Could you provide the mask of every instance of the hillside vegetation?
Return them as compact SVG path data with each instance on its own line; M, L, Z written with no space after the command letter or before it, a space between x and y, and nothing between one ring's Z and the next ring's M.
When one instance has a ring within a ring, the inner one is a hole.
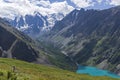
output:
M94 77L86 75L81 75L71 72L64 70L58 68L45 66L41 65L34 64L21 61L10 59L8 59L0 58L0 80L118 80L116 79L105 77ZM16 69L13 72L12 67L13 66L15 66Z

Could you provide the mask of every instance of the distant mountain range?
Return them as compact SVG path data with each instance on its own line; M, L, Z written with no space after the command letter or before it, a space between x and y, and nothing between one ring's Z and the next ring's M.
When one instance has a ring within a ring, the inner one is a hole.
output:
M103 3L105 8L111 7L111 5L109 5L113 2L109 1L105 0L106 1L100 1L96 0L92 1L78 1L78 2L75 0L21 0L1 0L0 3L0 17L5 18L11 25L15 27L19 30L33 37L37 36L42 31L50 30L54 25L56 22L62 19L70 12L74 9L76 8L80 9L82 7L86 7L88 9L88 6L90 6L89 8L93 8L92 4L93 5L97 7L95 8L99 8L99 6L104 6L102 5ZM80 3L84 4L86 5L81 5ZM101 8L102 10L102 7Z
M38 12L34 12L34 14L32 15L26 14L28 15L22 16L22 15L14 17L16 18L12 20L13 19L6 18L2 18L8 22L8 24L9 24L14 27L18 29L20 31L25 32L23 33L27 34L32 37L35 37L39 35L41 31L49 31L54 25L58 20L56 18L57 15L55 14L54 14L47 16L43 16ZM63 14L59 14L58 16L64 17L64 15Z
M69 56L79 64L84 65L95 66L102 69L107 69L116 73L120 74L120 21L120 6L119 6L104 10L86 10L82 9L80 10L76 10L72 11L72 12L60 21L56 23L52 30L51 31L46 33L39 38L39 40L44 42L47 43L47 42L51 44L51 43L60 49L65 55Z

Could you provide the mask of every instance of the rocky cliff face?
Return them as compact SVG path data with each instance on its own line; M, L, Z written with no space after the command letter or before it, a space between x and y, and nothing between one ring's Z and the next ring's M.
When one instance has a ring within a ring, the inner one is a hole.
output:
M83 10L85 9L78 10L74 10L61 21L59 21L49 33L45 34L42 37L44 41L46 39L47 42L51 42L58 46L58 48L59 48L65 52L63 53L65 53L71 57L78 63L84 65L96 66L99 68L106 69L110 70L119 74L120 72L120 66L119 68L120 62L120 22L119 24L120 18L120 6L104 10Z
M0 57L9 58L13 58L26 61L31 62L36 62L40 63L49 64L49 62L47 58L47 56L45 59L45 55L41 54L34 46L35 42L27 36L17 30L12 27L11 27L7 24L1 19L0 20ZM38 60L39 58L39 62Z

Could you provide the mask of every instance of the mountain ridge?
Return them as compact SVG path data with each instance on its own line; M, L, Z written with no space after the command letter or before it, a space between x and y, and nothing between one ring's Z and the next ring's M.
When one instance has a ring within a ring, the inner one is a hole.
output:
M120 65L119 54L119 36L120 32L119 30L120 26L119 22L120 18L119 12L120 14L120 6L119 6L104 10L86 10L82 9L80 10L75 10L73 11L60 21L57 23L55 25L52 30L48 33L46 33L41 37L39 38L43 38L43 41L50 43L52 43L57 46L60 49L63 51L77 62L79 63L77 64L86 65L95 66L102 69L106 69L116 73L119 74L120 74L120 70L119 63Z

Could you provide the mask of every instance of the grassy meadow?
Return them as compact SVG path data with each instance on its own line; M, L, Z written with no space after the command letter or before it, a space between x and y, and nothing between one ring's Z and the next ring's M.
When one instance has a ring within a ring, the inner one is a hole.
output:
M48 66L50 67L43 65L41 65L30 63L25 62L12 59L8 59L0 58L0 80L118 80L120 79L115 79L107 77L95 77L87 75L76 74L76 73L65 70L60 69L56 67L51 66L53 67ZM13 66L15 66L15 69L13 69Z

